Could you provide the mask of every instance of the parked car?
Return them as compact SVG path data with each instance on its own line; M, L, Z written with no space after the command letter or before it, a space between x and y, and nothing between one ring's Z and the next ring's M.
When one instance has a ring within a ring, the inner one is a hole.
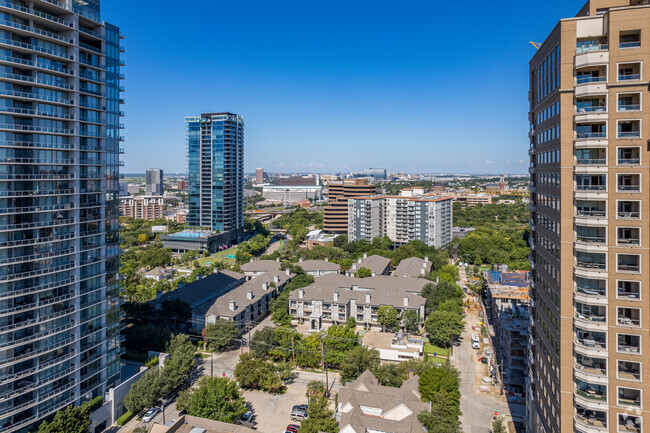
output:
M476 341L473 341L472 344L472 348L476 350L480 350L480 343Z
M158 414L159 410L157 407L153 407L146 412L142 419L142 422L147 423L152 421L154 417Z
M300 427L299 425L293 424L289 424L286 429L286 431L293 433L297 433Z
M308 415L306 410L299 408L291 411L291 420L296 421L301 421L308 418Z
M241 420L245 422L251 422L253 418L253 412L249 410L242 416Z

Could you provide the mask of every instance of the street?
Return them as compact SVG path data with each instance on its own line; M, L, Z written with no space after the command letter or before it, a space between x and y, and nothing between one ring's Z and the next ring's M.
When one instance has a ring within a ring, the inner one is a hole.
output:
M472 349L471 333L480 334L480 330L472 330L472 325L481 320L479 316L480 309L472 308L466 310L466 325L459 342L455 347L453 363L460 372L461 380L461 394L460 409L462 413L461 418L461 425L465 433L490 433L495 410L500 416L504 416L507 423L513 419L521 420L525 414L525 405L509 405L504 397L494 396L498 391L492 386L490 392L481 392L479 387L488 385L482 382L482 378L489 375L488 366L477 361L484 351ZM461 285L466 283L465 268L459 267Z

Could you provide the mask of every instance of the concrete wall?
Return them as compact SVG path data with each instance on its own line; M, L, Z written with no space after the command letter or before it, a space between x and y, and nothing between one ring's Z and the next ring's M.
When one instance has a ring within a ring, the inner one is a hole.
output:
M116 387L109 389L107 393L106 402L98 409L91 414L91 426L90 433L96 433L103 431L98 429L103 423L106 428L114 423L118 418L126 412L123 401L130 388L148 369L147 367L141 367L139 372L127 380Z

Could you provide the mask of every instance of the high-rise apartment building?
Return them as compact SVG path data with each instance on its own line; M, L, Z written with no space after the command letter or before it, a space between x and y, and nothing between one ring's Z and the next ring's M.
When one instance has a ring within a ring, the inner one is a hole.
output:
M185 117L188 139L189 207L187 221L190 226L205 227L225 234L221 238L223 242L240 242L243 236L244 218L244 116L225 112L203 114L199 117Z
M529 346L528 405L527 432L642 432L650 429L650 363L647 358L650 347L650 250L649 149L650 129L650 6L647 0L591 0L576 16L559 22L530 62L531 249L532 289L531 336Z
M119 198L120 208L120 216L151 221L154 220L164 218L164 198L160 196L147 197L147 196L128 196Z
M376 186L363 179L346 179L339 181L332 181L328 183L328 206L324 207L323 226L325 231L331 233L344 234L348 234L348 199L354 197L376 195Z
M264 182L264 169L262 168L257 168L256 171L256 184L263 184Z
M145 195L150 197L155 196L163 196L164 192L163 173L163 169L147 169L145 176Z
M119 159L121 86L120 33L117 27L100 22L100 0L5 0L0 3L3 18L0 22L0 164L3 168L0 178L0 386L0 430L5 433L31 431L45 418L66 407L105 394L106 389L120 379L119 242Z
M395 245L402 245L415 240L423 242L430 246L441 248L449 244L452 239L452 225L453 199L449 197L439 197L423 196L419 197L399 196L375 196L371 197L357 197L348 199L348 238L349 242L364 240L371 242L376 237L388 236Z

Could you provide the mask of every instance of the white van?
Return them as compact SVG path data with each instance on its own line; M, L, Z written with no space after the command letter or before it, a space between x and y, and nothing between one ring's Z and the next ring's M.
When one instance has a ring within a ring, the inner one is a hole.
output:
M478 343L480 342L479 338L476 334L472 334L471 338L473 343Z

